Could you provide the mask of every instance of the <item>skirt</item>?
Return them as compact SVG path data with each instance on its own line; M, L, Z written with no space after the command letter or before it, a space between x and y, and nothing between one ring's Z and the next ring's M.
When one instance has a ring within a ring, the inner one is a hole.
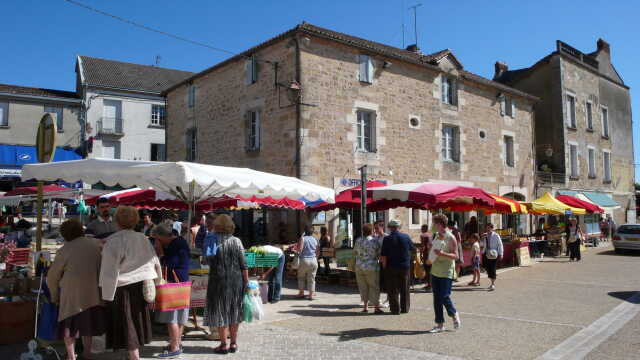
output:
M107 348L132 350L139 349L142 345L150 343L152 339L152 327L150 314L147 303L144 299L142 288L142 282L131 284L117 288L113 302L110 303L108 317L109 321L109 325L106 338L107 342Z
M68 337L76 338L80 336L98 336L103 335L106 331L106 309L102 306L95 306L62 320L58 323L57 334L59 338Z
M189 308L177 310L167 311L155 311L155 318L156 322L161 323L175 323L179 325L184 325L188 321L189 315Z

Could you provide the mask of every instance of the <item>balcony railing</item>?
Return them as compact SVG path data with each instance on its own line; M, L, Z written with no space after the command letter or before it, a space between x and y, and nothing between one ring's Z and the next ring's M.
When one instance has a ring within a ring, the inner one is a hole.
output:
M539 183L546 184L566 184L568 179L568 175L564 173L555 173L542 171L538 171L536 174Z
M596 69L597 70L599 66L599 62L595 59L586 54L585 54L578 50L563 42L558 40L557 43L557 50L564 53L569 55L586 64Z
M123 130L123 118L106 117L102 117L97 123L97 133L104 135L113 135L120 136L124 135Z

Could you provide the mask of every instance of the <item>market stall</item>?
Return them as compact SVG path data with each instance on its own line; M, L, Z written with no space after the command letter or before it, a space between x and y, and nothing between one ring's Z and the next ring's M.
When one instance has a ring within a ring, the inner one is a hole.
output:
M296 200L302 198L317 201L334 202L334 190L293 178L242 168L234 168L183 162L154 162L100 159L87 159L51 163L29 164L24 166L22 177L24 181L29 180L50 181L63 180L67 182L83 181L87 183L102 183L108 186L138 187L135 193L131 190L117 194L115 198L120 200L127 196L139 196L138 200L159 201L171 201L170 205L186 204L186 208L189 212L189 220L197 205L210 206L218 201L225 201L233 206L243 205L245 201L253 203L266 202L274 206L285 206L299 209L302 205ZM191 290L196 292L195 300L202 297L204 281L196 281L196 286ZM273 265L266 262L260 263L256 256L255 265ZM152 189L154 198L150 198L150 192L142 189ZM204 305L197 301L193 305Z

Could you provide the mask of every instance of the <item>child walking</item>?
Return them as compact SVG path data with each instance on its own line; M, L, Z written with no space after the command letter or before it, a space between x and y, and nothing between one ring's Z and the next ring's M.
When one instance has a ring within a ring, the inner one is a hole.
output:
M480 260L481 254L479 242L479 235L475 233L469 236L472 242L472 258L473 276L473 280L467 285L474 286L480 286Z

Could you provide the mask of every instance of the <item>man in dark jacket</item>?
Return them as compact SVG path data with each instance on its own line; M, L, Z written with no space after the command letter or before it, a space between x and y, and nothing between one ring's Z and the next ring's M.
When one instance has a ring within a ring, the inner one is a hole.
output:
M389 299L391 313L397 315L401 313L408 313L410 306L410 290L409 290L411 259L411 255L415 248L413 243L407 234L399 232L401 225L400 220L391 220L387 226L391 233L384 237L381 252L381 260L383 268L385 284Z

